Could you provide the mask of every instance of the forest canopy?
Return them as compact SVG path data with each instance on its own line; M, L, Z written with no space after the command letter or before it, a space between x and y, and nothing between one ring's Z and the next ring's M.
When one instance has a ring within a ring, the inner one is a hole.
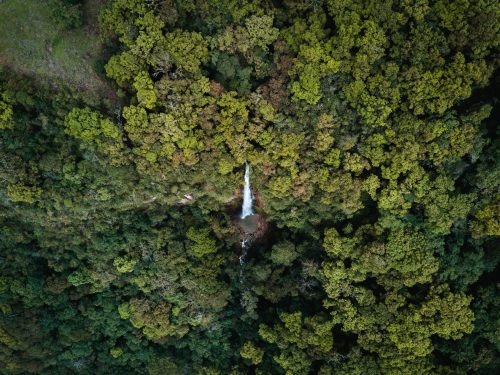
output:
M38 31L49 38L41 42L36 29L0 36L0 352L0 374L30 374L211 374L359 375L494 374L500 372L500 305L498 276L500 223L499 73L500 7L495 0L282 0L43 0L46 11L28 16L53 29ZM258 234L247 241L239 216L246 162L250 167ZM22 19L27 11L18 0L0 1L0 24ZM86 35L89 45L63 46L77 36ZM63 63L82 60L82 68L68 67Z

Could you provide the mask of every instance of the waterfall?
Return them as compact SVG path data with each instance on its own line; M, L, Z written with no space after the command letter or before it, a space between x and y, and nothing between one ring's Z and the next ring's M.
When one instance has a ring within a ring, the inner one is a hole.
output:
M240 218L243 219L254 214L253 209L253 196L250 183L250 172L248 162L245 163L246 168L245 169L244 182L243 197L242 210ZM244 266L246 258L249 245L249 241L248 238L244 238L241 243L242 250L242 254L239 258L240 266ZM242 280L242 269L240 269L240 283Z
M243 200L241 218L242 219L246 218L246 217L254 214L253 209L253 195L251 190L250 181L250 175L249 166L247 162L246 165L244 180Z

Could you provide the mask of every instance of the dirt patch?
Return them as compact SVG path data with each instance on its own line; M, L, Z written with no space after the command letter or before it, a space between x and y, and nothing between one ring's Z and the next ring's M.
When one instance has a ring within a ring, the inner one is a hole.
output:
M0 4L0 52L0 63L15 73L31 78L36 85L58 89L68 89L75 92L83 92L95 101L107 99L112 107L119 102L111 82L96 72L95 67L101 63L103 47L99 37L97 16L104 3L103 1L90 0L85 3L84 12L84 25L78 29L63 31L54 24L50 11L44 2L37 0L9 0Z

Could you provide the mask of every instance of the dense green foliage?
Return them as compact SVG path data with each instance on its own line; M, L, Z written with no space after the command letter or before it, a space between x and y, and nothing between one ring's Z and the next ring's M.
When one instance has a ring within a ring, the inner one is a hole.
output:
M0 70L0 374L323 374L491 374L500 372L498 254L500 229L500 172L498 131L500 8L494 0L447 1L312 0L110 0L99 16L101 37L110 54L104 69L122 101L96 100L94 93L39 84L36 70L22 77L9 65ZM267 223L267 230L253 246L241 268L237 218L245 160L251 165L258 212ZM84 24L81 1L50 0L54 25L67 30Z

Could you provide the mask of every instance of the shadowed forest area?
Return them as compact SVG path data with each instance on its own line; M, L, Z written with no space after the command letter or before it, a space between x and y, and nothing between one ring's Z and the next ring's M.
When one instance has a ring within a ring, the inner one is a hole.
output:
M495 0L282 0L0 0L0 375L131 374L159 375L194 374L376 375L493 374L500 372L500 308L498 271L500 223L499 76L500 6ZM245 164L251 169L246 197L253 203L247 218L240 218Z

